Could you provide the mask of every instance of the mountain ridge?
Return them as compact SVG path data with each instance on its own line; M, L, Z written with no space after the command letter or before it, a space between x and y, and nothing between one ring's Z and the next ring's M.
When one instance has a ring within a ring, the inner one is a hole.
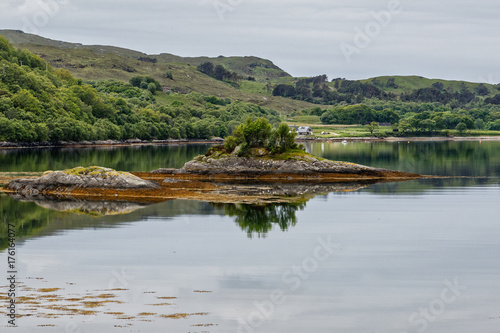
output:
M109 46L86 46L82 44L57 41L15 30L0 30L0 36L4 36L15 47L27 50L39 56L50 65L55 68L67 69L77 78L87 81L116 80L128 83L131 78L137 76L150 76L159 81L166 90L181 94L188 94L193 92L252 103L286 113L311 107L315 105L305 101L289 99L277 96L272 96L270 88L267 84L277 78L288 82L293 79L289 74L281 70L270 61L256 57L250 57L184 58L164 53L160 55L148 55L142 52ZM202 73L197 69L197 65L208 59L213 62L214 66L220 65L244 78L252 77L255 81L242 80L237 89L233 84L210 77ZM177 62L164 62L168 60ZM257 66L251 67L255 62Z
M301 77L293 77L287 72L274 64L272 60L250 55L248 56L220 56L216 57L202 56L189 56L185 57L166 52L162 52L158 54L149 54L141 51L110 45L91 44L87 45L86 44L56 40L37 35L24 32L20 30L0 29L0 34L9 40L14 46L25 46L29 44L43 46L49 46L67 49L79 49L90 50L98 54L113 54L129 58L138 59L142 57L148 57L163 61L163 62L187 64L197 66L203 62L210 61L219 64L226 65L228 69L239 72L238 74L252 74L243 72L238 66L234 65L234 61L238 59L244 60L244 63L257 63L257 66L274 70L281 71L283 77L298 79ZM434 81L460 83L464 82L468 84L477 85L481 83L491 85L496 85L491 82L475 82L464 80L451 80L447 79L426 77L415 74L413 75L382 75L353 81L367 82L378 79L397 78L416 78L428 81Z
M292 77L287 73L277 66L270 60L254 56L227 56L210 57L206 56L190 57L184 57L168 53L152 54L148 54L140 51L108 45L87 45L80 43L75 43L55 40L32 34L26 33L20 30L0 30L0 34L9 40L13 45L20 46L25 46L30 44L42 46L48 46L67 49L79 49L90 50L98 54L113 54L128 58L139 59L142 57L147 57L152 59L161 60L165 62L182 63L196 66L204 62L209 61L219 64L226 65L230 70L242 72L237 74L245 74L242 70L233 64L238 60L244 60L244 63L254 64L259 67L266 68L282 72L281 76L286 77ZM248 75L252 73L245 73Z

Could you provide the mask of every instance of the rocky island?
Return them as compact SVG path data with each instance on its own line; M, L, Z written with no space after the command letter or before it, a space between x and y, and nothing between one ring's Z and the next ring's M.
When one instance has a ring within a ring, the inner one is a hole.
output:
M206 154L197 157L179 169L160 169L149 172L123 172L101 167L82 167L61 171L47 171L41 177L28 179L14 179L2 191L18 196L35 199L42 195L45 201L49 197L60 199L76 198L90 200L149 202L158 202L177 198L221 202L287 202L300 200L321 193L355 190L376 182L399 181L421 178L421 175L370 167L352 163L332 161L319 158L307 153L294 142L295 135L283 124L273 130L267 120L260 118L256 120L250 120L236 128L235 135L225 139L224 145L212 147Z
M245 180L273 182L277 181L300 182L309 180L336 181L376 180L403 180L419 178L421 175L370 167L353 163L327 160L316 157L300 149L291 150L284 153L272 154L267 150L262 148L252 148L243 157L238 156L238 147L233 152L229 152L222 146L214 146L206 154L199 156L188 162L180 169L158 169L151 172L151 174L159 174L180 179L219 180L230 181ZM148 177L148 174L138 174L142 177Z

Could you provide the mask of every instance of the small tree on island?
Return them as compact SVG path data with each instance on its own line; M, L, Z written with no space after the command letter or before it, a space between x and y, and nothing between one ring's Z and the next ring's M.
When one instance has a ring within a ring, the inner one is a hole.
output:
M242 143L249 149L254 148L263 148L267 146L272 133L272 126L266 118L261 117L254 120L249 118L242 124L237 127L234 133L235 137L239 138Z
M224 142L224 147L226 151L231 152L238 146L241 146L238 155L242 156L246 154L253 148L264 148L269 150L273 154L280 153L299 148L295 142L296 133L289 130L289 127L285 123L280 124L278 128L274 129L267 119L262 117L255 119L255 120L249 117L245 122L236 128L232 136L228 136Z
M290 128L285 123L281 123L277 129L273 130L270 141L267 147L273 151L282 153L288 150L297 149L298 147L295 142L296 132L294 131L290 131Z

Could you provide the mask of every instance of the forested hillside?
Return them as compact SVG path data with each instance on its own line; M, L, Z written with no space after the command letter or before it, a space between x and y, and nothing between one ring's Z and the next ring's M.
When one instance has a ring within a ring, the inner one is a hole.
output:
M249 116L265 116L275 122L278 121L276 112L249 103L235 102L225 99L193 93L169 100L163 93L160 83L151 77L143 76L134 77L127 83L116 81L103 81L86 83L74 78L67 69L54 69L37 56L27 51L14 49L5 38L0 37L0 141L50 142L116 139L130 139L137 138L146 140L175 138L206 139L212 136L225 136L241 122Z
M250 116L264 116L274 124L288 120L291 124L302 119L308 124L327 125L364 125L374 122L392 126L379 135L437 135L462 134L472 130L483 131L500 131L500 85L431 79L415 76L385 76L365 80L329 79L325 74L312 77L294 78L268 60L255 57L181 57L165 53L153 55L111 46L87 45L55 41L18 31L2 30L0 34L5 34L19 49L1 36L0 90L0 141L48 142L114 139L203 139L228 136L237 125ZM378 131L372 129L361 135L371 135Z
M116 80L127 82L134 76L150 76L156 79L169 92L181 94L188 94L193 92L248 102L283 112L303 109L311 106L310 102L272 96L271 81L279 79L287 81L294 78L268 60L255 57L218 57L214 58L202 57L180 57L164 53L157 55L150 55L140 52L111 46L93 45L85 45L52 40L20 31L10 30L0 30L0 34L7 38L15 47L28 50L33 53L38 55L55 68L67 69L76 77L85 81ZM218 80L198 70L198 66L209 61L214 67L220 67L229 72L236 74L238 80Z

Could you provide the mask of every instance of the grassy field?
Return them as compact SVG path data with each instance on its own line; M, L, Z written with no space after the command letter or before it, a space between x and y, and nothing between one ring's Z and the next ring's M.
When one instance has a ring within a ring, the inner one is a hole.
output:
M500 136L500 131L496 131L480 130L469 130L464 133L464 136ZM455 133L456 134L452 134L458 136L458 132L451 131Z
M267 96L272 96L271 92L273 92L266 89L266 83L259 82L255 81L241 81L239 84L239 88L244 91L250 93L257 94L261 94Z
M287 117L285 122L289 125L299 126L310 126L313 130L313 136L320 138L338 138L361 137L370 137L374 136L367 130L365 125L346 125L334 124L330 125L322 124L319 116L299 116L295 117ZM448 135L460 137L461 136L500 136L500 131L476 130L470 130L466 131L462 134L455 130L448 130ZM392 136L394 133L391 126L380 126L374 134L384 134L384 136ZM445 136L444 132L441 136ZM325 135L320 133L325 132Z
M320 138L342 138L365 137L372 137L376 135L384 134L384 136L393 136L394 133L392 127L388 126L381 126L373 135L362 125L327 125L291 122L287 121L287 125L306 126L310 126L313 130L313 136ZM474 130L469 130L461 134L455 130L448 130L448 136L459 137L470 137L493 136L500 136L500 131ZM443 134L435 136L445 136L444 132ZM325 134L321 134L322 132L326 132ZM410 134L409 136L414 136Z
M289 125L302 126L308 126L312 128L315 137L324 138L356 137L367 137L371 136L370 132L362 125L341 125L335 124L331 125L321 124L319 116L298 116L296 117L287 117L285 122ZM385 133L392 134L392 127L388 126L388 127L383 126L378 129L377 133ZM320 133L325 132L325 135Z

